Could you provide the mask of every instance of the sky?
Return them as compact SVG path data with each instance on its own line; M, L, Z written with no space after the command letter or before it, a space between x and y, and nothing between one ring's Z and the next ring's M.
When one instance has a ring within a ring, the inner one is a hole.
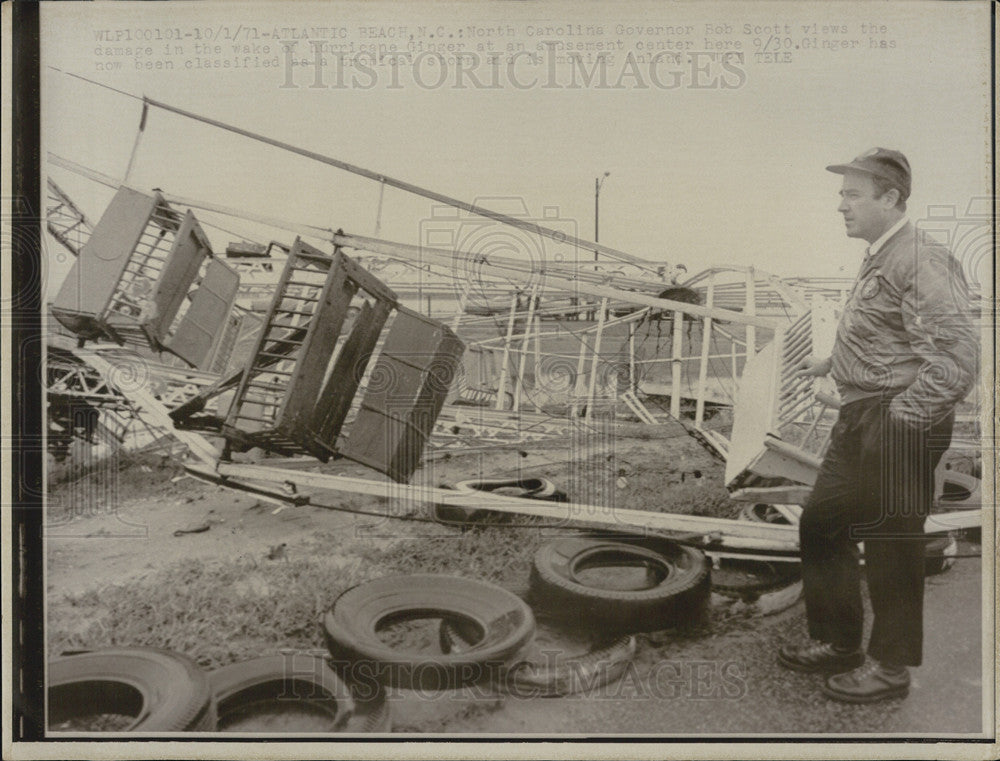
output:
M44 3L42 9L43 149L116 178L124 178L138 133L142 101L67 75L75 74L131 94L148 97L469 202L511 211L588 240L594 239L594 180L608 172L600 190L600 243L645 259L684 266L692 273L714 265L754 266L784 276L854 276L865 244L846 238L837 206L840 177L823 170L878 145L906 152L914 172L911 219L953 208L958 216L990 189L989 3L908 1L879 3L799 2L554 3L157 3ZM135 155L129 183L257 213L416 245L445 228L459 241L489 239L491 224L435 209L435 202L387 187L379 216L379 184L160 109L151 109ZM394 45L411 56L397 65L397 87L386 64L337 88L333 57L322 69L325 87L312 87L316 67L288 67L281 40L306 59L313 39L348 47L346 60L357 64L360 45ZM606 68L608 83L570 84L573 66L552 58L552 48L562 43L614 46L620 44ZM113 191L49 164L45 170L93 220L99 218ZM234 234L206 228L216 251L238 236L289 242L294 234L196 211L198 218L218 222ZM461 45L480 56L475 73L491 89L455 74L458 63L429 53L432 44ZM525 46L523 56L491 69L476 44ZM700 55L694 61L662 57L652 69L642 58L652 47L680 44ZM46 275L50 294L69 267L68 259L50 239ZM541 43L541 65L528 66L526 56ZM709 46L742 56L708 59ZM625 76L628 51L640 62ZM173 62L173 70L141 68ZM552 243L538 257L554 256Z

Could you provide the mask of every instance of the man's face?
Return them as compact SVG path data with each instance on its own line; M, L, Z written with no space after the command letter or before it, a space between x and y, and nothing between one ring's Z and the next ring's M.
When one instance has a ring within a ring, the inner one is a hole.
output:
M844 217L848 237L861 238L871 243L878 239L892 224L891 212L895 202L887 195L876 198L877 192L872 176L862 172L848 172L843 175L842 188L840 192L841 200L838 210Z

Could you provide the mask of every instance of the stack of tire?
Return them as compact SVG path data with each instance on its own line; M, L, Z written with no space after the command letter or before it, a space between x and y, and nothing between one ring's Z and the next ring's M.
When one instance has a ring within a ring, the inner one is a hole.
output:
M702 552L662 537L592 532L564 537L543 546L535 554L531 580L532 600L538 610L576 629L612 634L655 631L682 626L701 620L709 597L710 579L709 563Z
M60 656L49 662L48 700L50 732L82 733L100 731L156 733L237 731L354 732L387 732L391 730L388 706L381 694L359 697L348 688L323 658L302 654L276 655L249 660L206 672L184 655L163 649L122 647Z
M439 574L412 574L383 577L350 588L339 596L324 617L323 626L326 643L338 671L350 685L365 690L389 687L426 693L460 688L496 681L534 635L535 621L531 610L525 602L511 592L483 581ZM436 617L471 633L469 646L460 652L418 653L396 648L384 642L380 635L391 624Z
M475 686L487 686L498 693L527 697L554 697L597 687L621 676L636 651L635 637L617 635L584 654L539 664L527 657L537 627L532 609L522 598L496 585L478 580L438 574L412 574L376 579L343 592L323 619L326 643L341 676L358 691L375 687L417 691L420 695ZM416 652L395 648L383 640L379 634L396 622L439 618L438 652Z
M696 625L702 621L713 592L724 602L739 601L756 605L759 613L771 613L795 603L800 593L798 562L723 559L712 564L702 551L664 537L589 533L567 537L545 545L535 555L531 590L537 610L576 628L612 632L644 632ZM747 518L754 520L781 520L780 515L760 513Z
M801 598L800 567L799 559L750 560L730 557L716 558L713 570L713 592L730 601L736 600L753 606L758 614L765 615L776 613L786 609L797 602ZM738 519L746 521L787 525L791 522L779 509L767 504L747 504L742 509Z

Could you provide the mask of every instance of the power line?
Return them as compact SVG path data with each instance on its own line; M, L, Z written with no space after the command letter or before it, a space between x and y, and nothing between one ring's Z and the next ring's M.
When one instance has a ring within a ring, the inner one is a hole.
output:
M188 118L343 170L413 194L437 201L482 217L551 239L559 243L599 252L607 257L639 266L651 271L662 264L648 261L594 242L585 241L561 231L550 229L533 222L504 214L439 193L314 151L309 150L165 103L145 96L141 97L82 76L51 67L56 71L128 97L140 99L144 104Z
M98 81L90 79L81 75L65 71L49 64L47 68L68 76L111 91L127 97L142 101L145 97L119 89Z

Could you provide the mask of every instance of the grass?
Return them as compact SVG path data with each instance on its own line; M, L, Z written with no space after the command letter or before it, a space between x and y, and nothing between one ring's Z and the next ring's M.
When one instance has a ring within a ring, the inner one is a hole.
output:
M463 533L453 529L443 529L440 536L423 536L401 539L386 549L378 551L369 551L367 559L378 566L383 575L418 573L438 573L467 577L489 582L515 590L526 587L534 551L552 536L550 531L542 529L504 527L502 523L474 528ZM514 520L523 521L522 516L513 516Z
M281 649L312 650L323 647L319 621L323 613L340 591L364 580L375 569L319 555L307 559L258 563L251 560L212 562L186 560L148 578L65 598L50 614L49 650L52 655L68 650L122 646L164 647L187 655L206 668L214 668L240 660L274 653ZM92 623L76 630L62 623L82 618Z
M490 515L483 524L465 528L392 522L393 537L335 536L315 535L312 544L298 548L290 560L258 561L245 556L227 560L188 559L123 583L75 595L49 598L49 654L124 645L166 648L188 655L204 668L214 668L241 660L288 650L325 652L320 620L340 591L374 577L411 573L443 573L491 582L521 594L527 592L533 555L541 545L574 529L524 526L535 520L524 515ZM730 517L733 507L721 482L721 469L694 441L673 438L666 447L649 447L623 439L612 459L599 452L569 466L562 459L533 468L532 475L549 477L573 499L605 496L621 507ZM152 457L117 473L119 488L127 494L168 495L172 498L204 488L189 480L171 482L182 470L170 461ZM710 614L715 635L743 623L721 612ZM703 621L690 630L662 634L667 642L705 635ZM359 506L371 506L365 498L358 498Z

